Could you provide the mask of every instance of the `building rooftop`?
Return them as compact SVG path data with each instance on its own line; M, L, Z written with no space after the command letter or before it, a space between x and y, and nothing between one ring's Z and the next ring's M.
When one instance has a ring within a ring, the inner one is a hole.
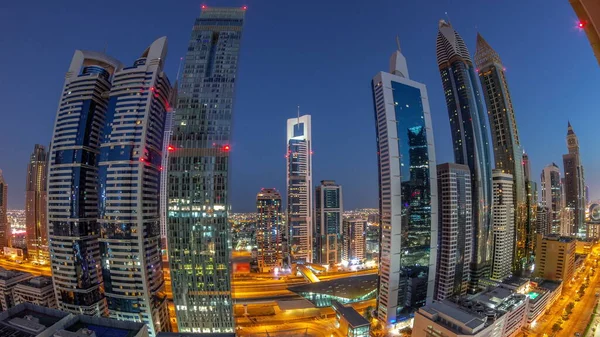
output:
M332 301L332 308L344 318L352 328L355 328L366 325L370 326L370 322L356 311L353 307L349 306L347 307L336 301Z
M94 332L96 337L135 337L145 335L147 328L145 324L128 321L121 321L113 319L100 317L90 316L78 315L72 317L64 326L64 328L54 333L54 337L84 337L89 335L85 335L86 332L90 331Z
M331 280L312 283L308 284L289 287L289 290L296 293L314 293L325 294L350 300L365 296L377 289L378 275L376 274L370 274L368 275L354 276Z
M53 309L46 308L34 305L28 303L24 303L16 306L5 311L0 314L0 336L21 337L34 337L46 330L54 326L69 315L68 313Z
M545 289L549 291L554 291L561 286L562 282L560 281L544 280L542 280L536 283L539 285L536 287Z
M17 277L28 275L30 275L29 273L11 270L8 270L4 268L0 267L0 281L8 281Z
M237 335L234 333L204 333L200 334L196 333L189 333L167 332L160 332L162 333L158 333L157 337L234 337Z
M31 287L40 289L48 287L53 285L51 277L42 276L38 276L25 281L19 283L19 285Z
M543 238L544 240L557 241L565 243L568 243L576 241L576 239L572 237L561 236L558 234L547 234L549 235L544 235Z

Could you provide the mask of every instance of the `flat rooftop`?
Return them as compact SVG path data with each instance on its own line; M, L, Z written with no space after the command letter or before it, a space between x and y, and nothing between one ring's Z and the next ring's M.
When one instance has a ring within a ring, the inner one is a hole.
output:
M367 325L370 326L370 322L356 311L353 307L349 306L347 307L336 301L332 301L332 305L333 309L341 315L348 323L352 328L355 328Z
M52 280L50 277L42 276L38 276L25 281L19 283L19 285L40 289L48 287L53 285Z
M370 275L353 276L337 279L318 282L295 286L288 287L288 290L297 293L316 293L330 295L351 300L364 296L377 289L378 275L376 274L368 274Z
M73 336L69 333L75 333L83 329L87 329L95 332L96 337L135 337L142 329L146 329L146 324L126 321L120 321L113 319L98 317L77 315L62 329L67 332L66 336Z
M69 315L69 314L55 309L51 309L37 306L28 303L24 303L16 306L5 311L0 314L0 336L21 337L34 337L55 324Z

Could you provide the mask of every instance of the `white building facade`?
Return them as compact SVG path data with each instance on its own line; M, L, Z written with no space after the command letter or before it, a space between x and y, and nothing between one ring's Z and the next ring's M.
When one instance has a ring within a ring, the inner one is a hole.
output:
M512 263L514 236L515 226L514 222L515 220L514 215L515 209L513 201L513 190L514 182L511 174L505 173L501 170L495 169L492 173L493 199L492 206L493 240L492 268L491 279L496 280L502 280L510 276Z

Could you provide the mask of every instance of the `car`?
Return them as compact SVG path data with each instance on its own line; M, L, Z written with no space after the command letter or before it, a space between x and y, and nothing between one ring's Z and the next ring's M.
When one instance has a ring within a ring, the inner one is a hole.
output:
M580 332L576 332L575 335L576 337L580 337L581 335L581 333Z

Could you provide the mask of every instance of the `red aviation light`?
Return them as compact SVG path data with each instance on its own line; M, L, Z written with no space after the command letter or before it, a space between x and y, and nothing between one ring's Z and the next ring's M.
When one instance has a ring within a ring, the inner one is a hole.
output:
M247 6L243 6L242 9L242 10L246 10L249 8Z
M176 148L173 146L169 145L167 149L168 149L169 152L171 152L175 151Z
M201 9L205 9L208 7L205 5L201 5Z
M584 29L586 27L587 23L586 21L581 20L582 21L579 21L577 26L579 27L577 28Z
M229 152L231 148L230 149L230 145L227 144L223 146L222 149L224 152Z

